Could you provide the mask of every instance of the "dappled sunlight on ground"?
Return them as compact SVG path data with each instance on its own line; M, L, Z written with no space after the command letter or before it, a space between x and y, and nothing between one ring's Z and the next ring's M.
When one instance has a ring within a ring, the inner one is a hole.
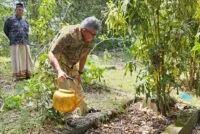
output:
M172 91L171 94L171 96L175 98L178 102L182 102L192 106L196 107L200 109L200 97L198 97L192 93L187 92L189 93L188 94L192 96L192 98L190 99L184 99L179 97L181 96L178 96L182 93L185 93L180 91L179 91L179 95L178 93L177 95L177 91Z

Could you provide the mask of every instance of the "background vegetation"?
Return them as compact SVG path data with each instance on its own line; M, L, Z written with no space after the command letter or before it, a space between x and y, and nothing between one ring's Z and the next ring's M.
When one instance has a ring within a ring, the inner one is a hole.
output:
M24 81L16 85L17 93L8 96L1 94L5 101L5 110L18 109L22 106L32 106L35 110L40 111L39 117L43 119L50 118L58 119L61 115L52 109L51 102L52 95L55 89L54 80L56 75L49 64L47 53L49 49L49 44L55 35L62 26L80 23L86 17L91 16L95 16L101 20L103 26L102 30L96 38L94 42L94 48L87 62L86 71L83 76L85 86L91 84L97 81L101 81L101 84L108 85L108 79L103 77L106 70L106 64L110 63L117 66L121 61L125 74L132 73L137 76L135 80L127 80L127 85L135 84L131 88L135 90L132 94L145 95L147 99L151 99L155 100L159 111L164 115L169 111L169 105L171 101L170 93L174 91L178 92L183 91L187 91L191 92L196 96L200 96L200 31L199 27L200 23L200 0L108 0L21 0L25 6L25 16L30 25L30 34L31 50L35 65L35 70L34 75L31 80ZM0 0L0 46L1 66L0 74L1 79L5 79L5 75L9 74L5 67L10 68L9 62L10 50L8 39L3 32L3 25L8 16L14 14L14 6L17 1L7 0ZM123 61L117 60L113 62L109 62L119 56ZM113 53L119 53L113 57Z

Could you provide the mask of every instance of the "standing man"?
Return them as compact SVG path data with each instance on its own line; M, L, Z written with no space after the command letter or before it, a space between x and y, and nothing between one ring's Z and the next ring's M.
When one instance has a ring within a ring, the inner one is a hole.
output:
M14 80L26 79L30 78L31 73L33 69L33 64L31 58L28 36L29 28L28 22L23 17L24 11L24 7L22 3L18 3L17 5L16 3L15 15L8 17L8 18L5 22L4 27L4 31L6 35L10 41L11 49L11 54L12 68L12 72Z
M96 17L92 16L92 17L85 18L81 23L82 24L67 26L62 28L54 39L51 44L51 48L49 54L49 58L51 63L58 75L57 77L65 81L61 83L63 84L58 85L59 88L67 88L70 86L68 81L67 83L67 78L70 77L74 78L74 82L71 82L73 89L75 89L77 94L81 98L83 98L83 96L81 84L81 74L82 74L84 70L84 66L88 55L92 47L92 42L101 26L100 22ZM88 110L85 102L83 101L80 105L80 109L83 115Z

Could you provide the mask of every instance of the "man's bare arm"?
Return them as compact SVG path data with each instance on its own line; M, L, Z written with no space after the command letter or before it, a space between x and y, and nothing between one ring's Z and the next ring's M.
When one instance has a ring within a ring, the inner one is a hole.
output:
M69 77L61 68L58 62L58 61L53 53L50 51L48 55L50 60L50 62L51 64L58 74L58 78L63 78L64 79Z
M84 55L83 55L80 60L79 65L79 72L83 72L83 71L85 64L85 63L87 59L88 54Z
M58 61L52 52L50 51L48 55L50 60L51 65L52 65L56 72L62 71L61 70L61 68L58 62Z

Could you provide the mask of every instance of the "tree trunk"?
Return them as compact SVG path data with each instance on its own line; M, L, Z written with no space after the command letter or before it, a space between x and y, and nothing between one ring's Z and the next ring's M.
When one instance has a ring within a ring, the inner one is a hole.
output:
M159 6L155 13L155 28L156 32L155 30L156 36L156 46L158 49L156 52L158 62L156 68L156 69L158 73L157 80L156 85L157 83L157 92L158 102L157 104L158 108L163 115L166 116L166 112L167 112L165 100L166 99L165 96L165 85L161 84L161 80L163 79L164 73L164 52L162 52L160 33L160 23L159 12L160 8Z
M195 74L195 66L194 59L192 56L190 59L189 75L188 87L188 91L189 89L191 91L194 87L194 82L195 78L194 80Z

